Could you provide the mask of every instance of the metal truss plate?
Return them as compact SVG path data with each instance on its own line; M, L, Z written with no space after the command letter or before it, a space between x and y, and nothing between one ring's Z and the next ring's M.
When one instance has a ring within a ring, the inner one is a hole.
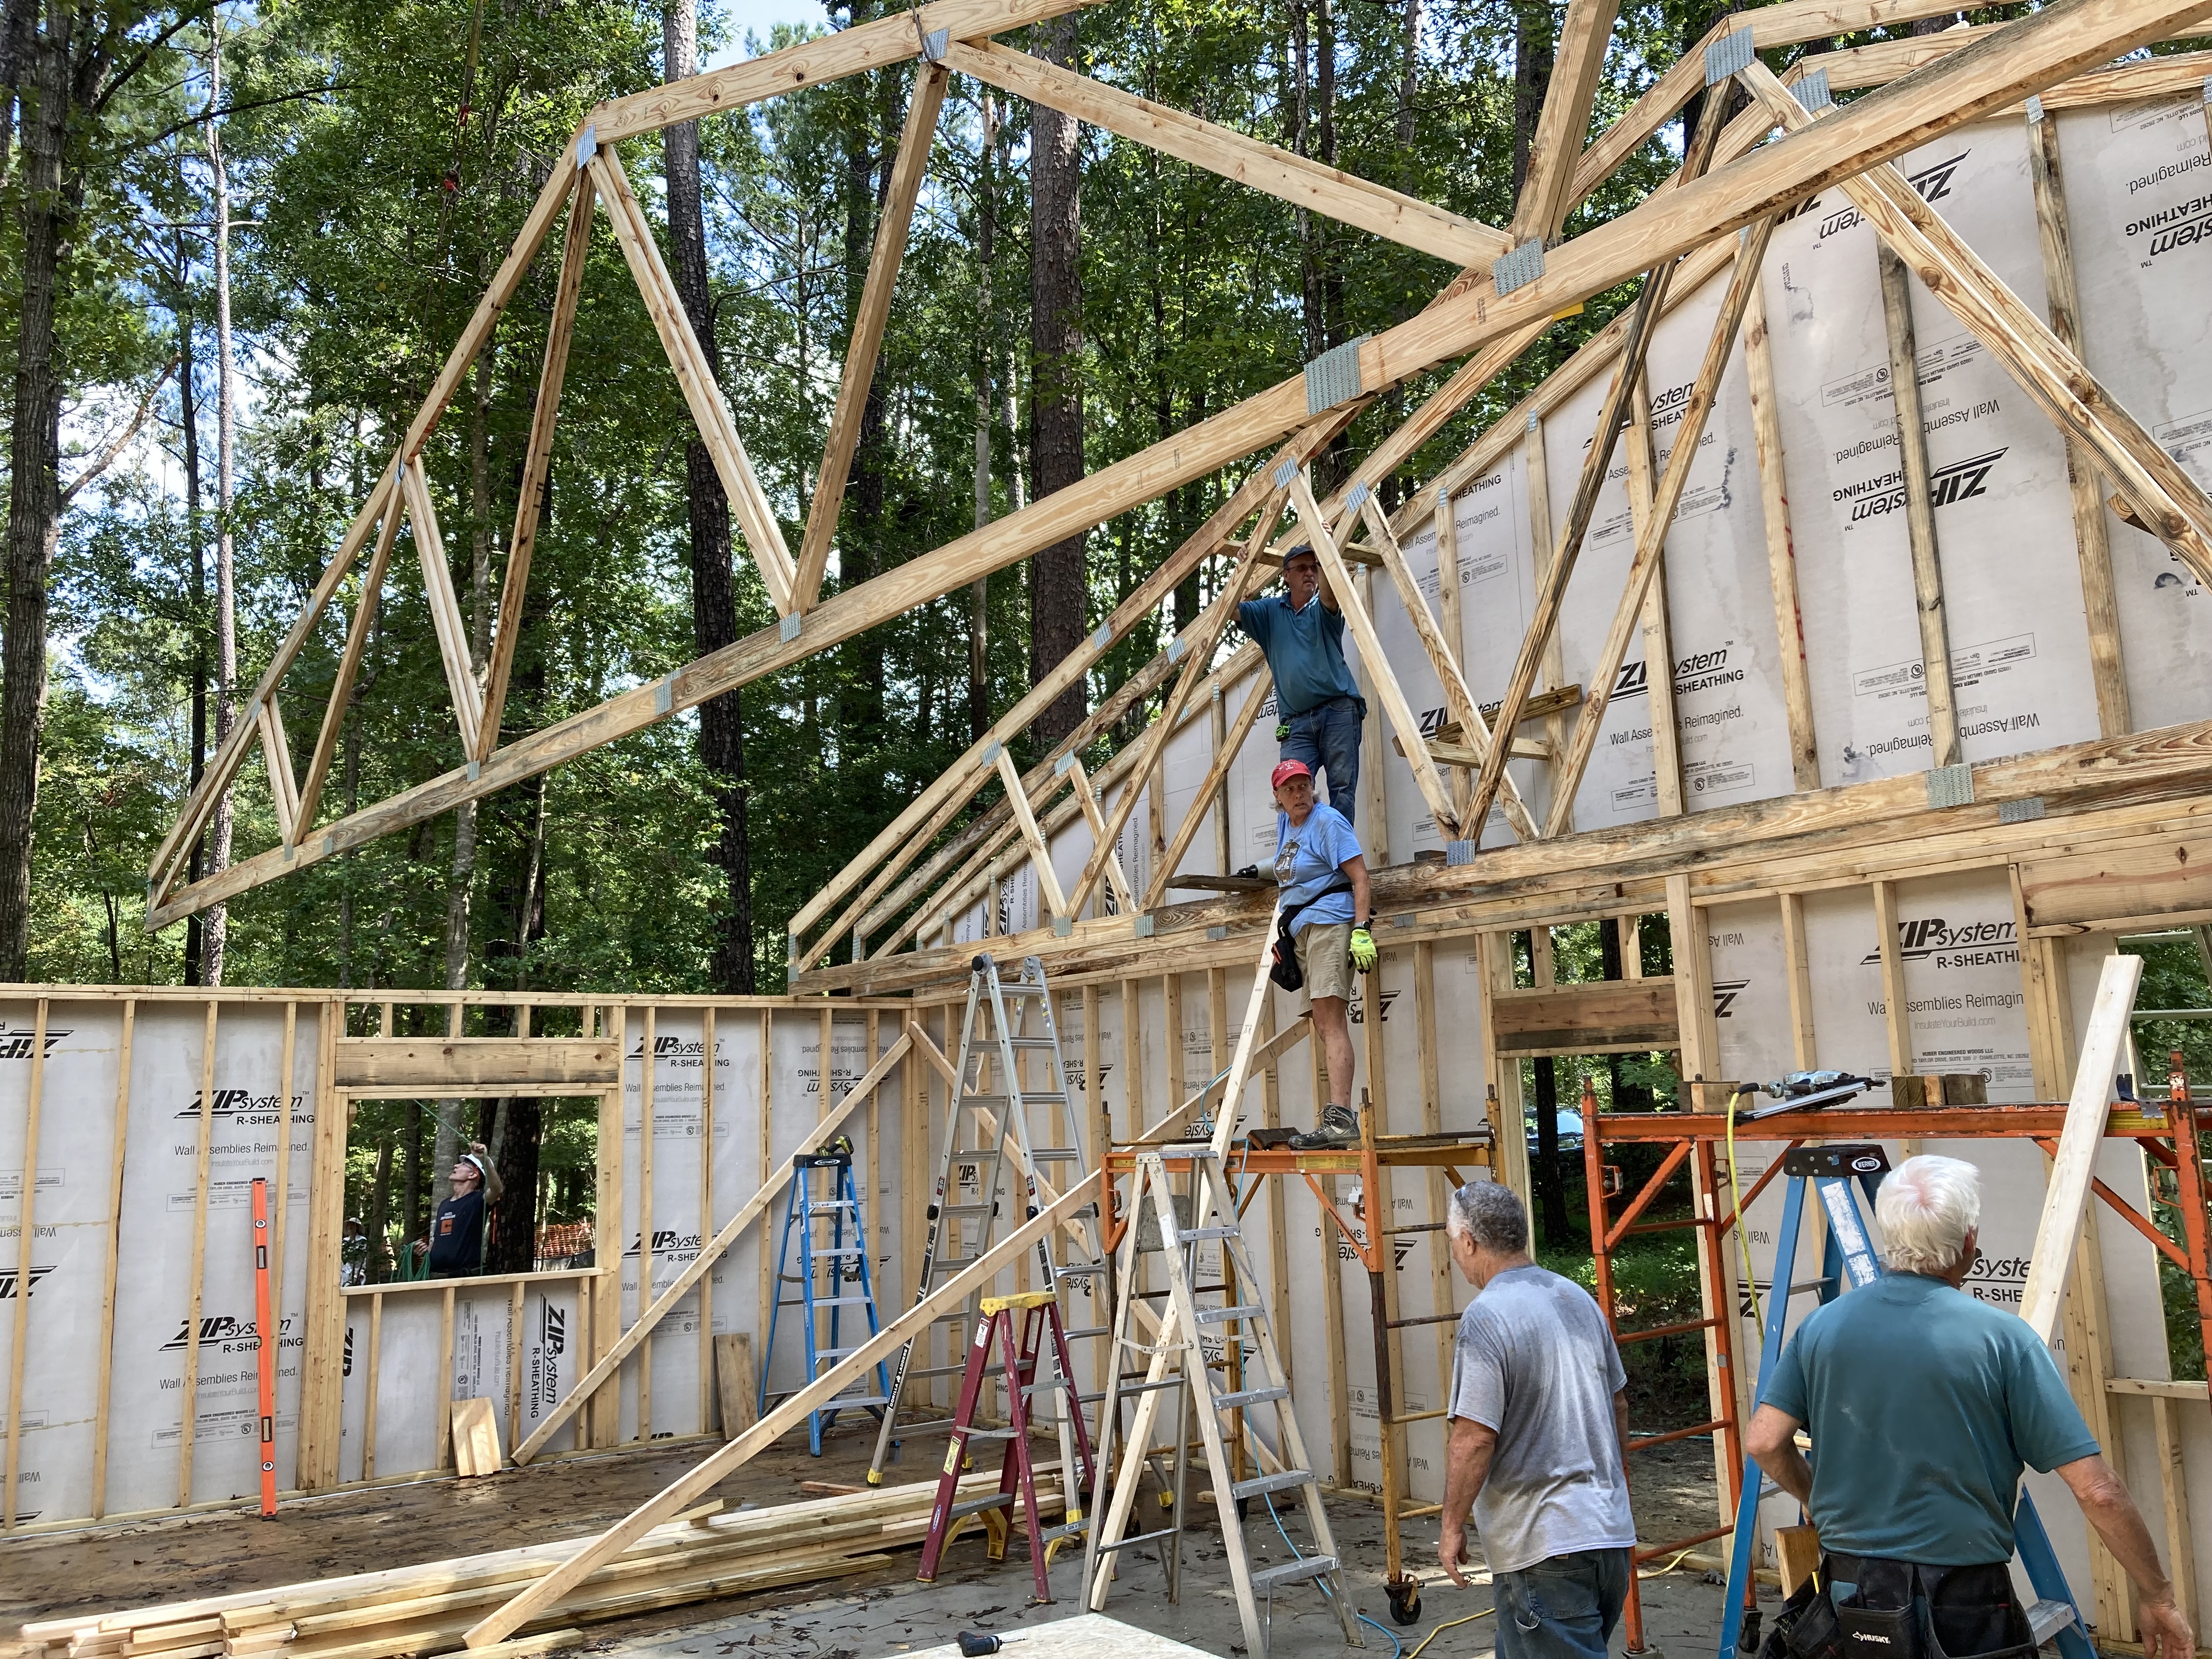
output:
M1749 66L1754 58L1753 30L1747 25L1705 49L1705 70L1706 85L1710 88L1725 81Z
M1999 806L1999 820L2001 823L2014 823L2041 820L2045 815L2045 803L2044 798L2037 796L2001 803Z
M1544 248L1541 240L1533 238L1522 243L1492 263L1492 289L1498 295L1503 296L1536 280L1542 275L1544 268Z
M1447 866L1457 866L1469 865L1474 861L1478 843L1472 840L1455 840L1447 843L1445 849Z
M787 643L798 640L800 636L803 626L803 617L796 612L781 617L779 626L781 641Z
M1971 765L1962 763L1931 769L1928 775L1927 791L1929 806L1936 808L1948 808L1972 804L1974 798Z
M1319 414L1358 398L1363 392L1359 359L1360 349L1370 336L1362 335L1321 355L1306 364L1304 378L1310 414Z
M1834 101L1827 72L1824 68L1808 72L1791 88L1802 106L1809 112L1832 106Z

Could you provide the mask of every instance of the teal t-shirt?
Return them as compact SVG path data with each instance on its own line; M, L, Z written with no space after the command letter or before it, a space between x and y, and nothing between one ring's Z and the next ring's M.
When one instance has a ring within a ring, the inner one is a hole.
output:
M1937 1566L2008 1562L2014 1550L2012 1518L2023 1464L2042 1471L2100 1452L2048 1352L2023 1321L1931 1277L1899 1273L1847 1293L1810 1315L1789 1341L1761 1399L1809 1429L1814 1479L1810 1514L1825 1549Z
M1301 714L1337 697L1358 697L1358 693L1341 647L1345 623L1340 612L1328 608L1316 593L1303 610L1294 608L1284 595L1272 595L1239 604L1239 625L1265 654L1274 679L1279 704L1285 716Z

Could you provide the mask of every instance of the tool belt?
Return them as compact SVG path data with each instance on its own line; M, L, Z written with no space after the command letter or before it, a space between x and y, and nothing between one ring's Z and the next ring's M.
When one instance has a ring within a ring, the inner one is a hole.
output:
M2030 1626L2014 1595L2007 1563L1945 1567L1832 1553L1824 1558L1820 1574L1791 1595L1762 1647L1759 1659L2032 1659L2035 1648ZM1838 1602L1831 1589L1838 1581L1852 1585L1852 1593Z
M1304 988L1304 972L1298 960L1291 926L1295 918L1316 902L1335 893L1352 891L1351 882L1340 876L1307 900L1285 908L1279 914L1277 934L1270 956L1269 979L1286 991L1296 992Z

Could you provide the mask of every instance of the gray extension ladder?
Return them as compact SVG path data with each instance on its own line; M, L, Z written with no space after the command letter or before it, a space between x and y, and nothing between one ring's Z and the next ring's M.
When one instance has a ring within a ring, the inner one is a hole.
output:
M1018 978L1002 981L995 960L986 953L974 957L956 1070L959 1080L947 1120L939 1174L928 1208L929 1230L919 1273L916 1302L984 1255L998 1234L1003 1202L1018 1206L1017 1227L1090 1172L1078 1104L1070 1099L1046 976L1036 956L1024 957ZM951 1365L916 1364L916 1338L903 1346L895 1369L867 1480L879 1486L892 1449L903 1436L951 1431L953 1418L901 1425L897 1416L911 1382L963 1373L965 1342L981 1316L977 1295L932 1324L954 1328ZM1084 1242L1081 1261L1056 1260L1053 1237L1038 1241L1036 1287L1059 1293L1065 1281L1095 1281L1107 1271L1093 1204L1077 1212ZM1066 1469L1074 1468L1066 1411L1080 1408L1071 1379L1053 1378L1052 1392ZM969 1168L975 1171L975 1199L962 1202L960 1174ZM1103 1326L1068 1331L1069 1339L1103 1335ZM1031 1086L1035 1062L1048 1066L1042 1086ZM1041 1194L1040 1169L1051 1194Z
M1295 1418L1289 1384L1264 1306L1212 1300L1231 1285L1249 1294L1261 1282L1239 1229L1218 1154L1208 1142L1169 1144L1138 1152L1131 1207L1116 1265L1113 1353L1099 1424L1093 1518L1085 1561L1087 1611L1103 1611L1118 1552L1159 1540L1170 1601L1179 1600L1190 1413L1198 1419L1233 1589L1250 1659L1267 1659L1273 1592L1299 1583L1316 1582L1327 1595L1349 1646L1363 1646L1320 1492ZM1243 1531L1245 1500L1258 1498L1272 1518L1274 1496L1295 1492L1303 1504L1313 1553L1255 1572ZM1173 1396L1171 1513L1159 1529L1127 1534L1164 1397ZM1240 1414L1272 1407L1275 1431L1272 1458L1262 1436L1251 1436L1264 1471L1242 1481L1234 1478L1226 1429ZM1134 1334L1134 1310L1146 1300L1139 1254L1158 1251L1168 1281L1168 1312L1147 1343ZM1200 1338L1210 1332L1229 1346L1243 1343L1257 1360L1260 1387L1219 1387ZM1200 1245L1218 1241L1227 1268L1217 1287L1195 1286ZM1112 1443L1123 1398L1138 1396L1127 1454L1115 1471ZM1168 1167L1172 1162L1191 1170L1196 1191L1186 1199L1173 1194ZM1141 1382L1123 1376L1121 1356L1127 1352L1150 1357ZM1261 1596L1267 1597L1269 1617L1261 1614Z

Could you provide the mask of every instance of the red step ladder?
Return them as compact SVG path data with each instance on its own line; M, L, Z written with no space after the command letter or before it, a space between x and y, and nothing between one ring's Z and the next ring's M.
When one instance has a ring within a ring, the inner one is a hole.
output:
M981 1298L974 1340L969 1346L951 1436L917 1573L919 1582L934 1582L942 1553L969 1520L980 1516L988 1533L988 1559L1000 1561L1006 1555L1014 1503L1018 1496L1028 1532L1036 1603L1051 1601L1048 1573L1053 1554L1061 1542L1087 1531L1079 1504L1093 1481L1092 1452L1073 1378L1067 1339L1055 1291L1042 1290ZM1045 1528L1039 1513L1030 1432L1036 1396L1056 1393L1060 1395L1061 1488L1066 1500L1062 1524ZM971 1439L1004 1442L999 1492L989 1496L958 1501L957 1489ZM1008 1425L1001 1429L979 1429L974 1425L995 1340L1000 1347L1008 1399ZM1057 1375L1037 1380L1047 1335ZM1018 1336L1016 1314L1023 1316Z

